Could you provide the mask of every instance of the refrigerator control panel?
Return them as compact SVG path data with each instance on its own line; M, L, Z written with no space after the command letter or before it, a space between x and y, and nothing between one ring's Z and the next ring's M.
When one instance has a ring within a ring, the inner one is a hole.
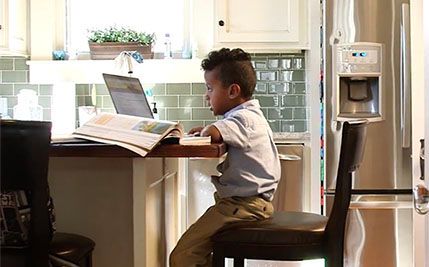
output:
M376 44L355 43L353 44L339 44L335 46L336 50L336 64L338 73L381 73L381 44Z

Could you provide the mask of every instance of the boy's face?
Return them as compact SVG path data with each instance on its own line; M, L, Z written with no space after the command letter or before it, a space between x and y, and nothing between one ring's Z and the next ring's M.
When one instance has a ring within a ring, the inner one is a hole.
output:
M218 77L218 71L216 67L215 69L205 72L204 76L206 83L207 90L205 95L206 99L209 103L210 107L216 117L218 115L223 115L229 110L233 107L231 101L229 93L228 87L224 87Z

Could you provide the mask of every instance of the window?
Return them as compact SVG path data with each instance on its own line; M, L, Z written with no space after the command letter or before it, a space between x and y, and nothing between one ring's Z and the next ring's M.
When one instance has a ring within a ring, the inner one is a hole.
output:
M156 34L156 42L154 45L154 52L164 52L164 37L166 33L170 34L171 45L173 51L182 51L188 47L189 39L189 21L188 17L189 11L188 5L190 0L124 0L116 1L94 0L66 0L66 18L67 22L66 39L66 46L69 50L82 52L89 51L87 39L88 30L99 28L106 28L112 26L123 27L129 27L134 30L147 32Z

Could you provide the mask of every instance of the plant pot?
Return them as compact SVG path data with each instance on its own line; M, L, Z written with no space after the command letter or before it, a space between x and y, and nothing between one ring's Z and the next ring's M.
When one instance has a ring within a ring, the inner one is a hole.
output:
M123 51L136 51L140 53L144 59L153 59L153 54L151 45L144 45L138 42L105 42L103 43L89 42L89 44L91 59L101 59L105 60L114 59Z

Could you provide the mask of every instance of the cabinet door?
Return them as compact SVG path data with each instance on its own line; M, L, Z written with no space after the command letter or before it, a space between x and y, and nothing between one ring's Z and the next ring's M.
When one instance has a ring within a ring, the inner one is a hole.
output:
M1 26L0 33L0 48L1 54L12 55L23 55L27 54L27 45L28 37L27 39L28 17L28 0L16 0L12 1L4 0L0 0L0 22Z
M215 17L215 35L216 42L299 42L299 0L216 0L215 5L216 10Z
M7 13L8 8L7 4L7 0L0 0L0 51L6 48L7 46L7 24L6 26L8 11Z
M21 54L26 54L27 47L27 43L28 37L27 39L28 13L28 0L16 0L12 1L9 1L9 49L13 52Z

